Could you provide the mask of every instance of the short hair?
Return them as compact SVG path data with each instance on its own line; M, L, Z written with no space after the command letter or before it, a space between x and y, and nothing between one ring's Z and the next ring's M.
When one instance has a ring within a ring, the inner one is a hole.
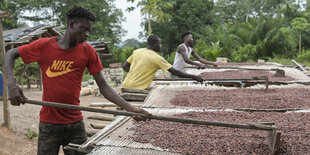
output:
M66 13L68 20L68 21L73 20L77 18L85 18L93 22L95 21L95 17L91 12L86 9L79 6L79 7L74 6L71 10L67 11L67 15Z
M181 36L182 42L186 36L191 34L191 32L184 32Z
M148 45L152 45L156 43L158 43L159 37L160 36L154 35L150 35L147 40Z

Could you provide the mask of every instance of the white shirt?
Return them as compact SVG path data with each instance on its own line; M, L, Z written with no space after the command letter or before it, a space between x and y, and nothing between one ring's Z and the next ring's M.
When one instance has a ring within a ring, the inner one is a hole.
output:
M185 68L186 63L182 56L183 55L178 52L176 52L173 65L174 68L181 71L185 71L184 66ZM189 58L192 52L192 51L191 47L187 47L184 43L180 45L183 45L186 51L186 56Z

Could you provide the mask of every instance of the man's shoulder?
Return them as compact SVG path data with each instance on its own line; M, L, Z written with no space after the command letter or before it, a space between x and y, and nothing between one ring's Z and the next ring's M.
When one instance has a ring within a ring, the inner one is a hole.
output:
M85 42L81 43L81 45L82 46L84 50L89 51L96 51L94 47L91 45Z
M46 43L56 39L56 37L50 37L46 38L41 38L36 41L39 42Z
M133 51L134 52L142 52L148 50L147 48L140 48Z
M178 52L183 51L185 51L185 48L183 43L181 44L179 44L177 48L177 50Z

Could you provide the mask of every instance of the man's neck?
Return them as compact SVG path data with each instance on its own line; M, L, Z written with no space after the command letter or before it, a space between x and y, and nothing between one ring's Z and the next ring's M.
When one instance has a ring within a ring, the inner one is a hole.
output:
M77 43L76 42L71 40L69 34L67 32L61 37L59 37L59 39L57 41L58 46L63 49L71 49L75 47L76 47Z
M185 42L183 43L188 47L190 47L189 43Z
M147 48L147 49L155 51L155 50L152 49L152 46L151 48L148 44L146 48Z

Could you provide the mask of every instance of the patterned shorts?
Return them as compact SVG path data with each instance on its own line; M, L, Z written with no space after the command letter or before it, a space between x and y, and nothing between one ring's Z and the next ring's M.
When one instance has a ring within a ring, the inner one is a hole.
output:
M38 150L37 153L39 155L58 155L61 144L64 147L70 143L79 144L83 144L87 139L87 137L83 120L70 124L54 124L42 122L40 122L39 127ZM73 150L64 150L65 155L77 155L84 154Z

